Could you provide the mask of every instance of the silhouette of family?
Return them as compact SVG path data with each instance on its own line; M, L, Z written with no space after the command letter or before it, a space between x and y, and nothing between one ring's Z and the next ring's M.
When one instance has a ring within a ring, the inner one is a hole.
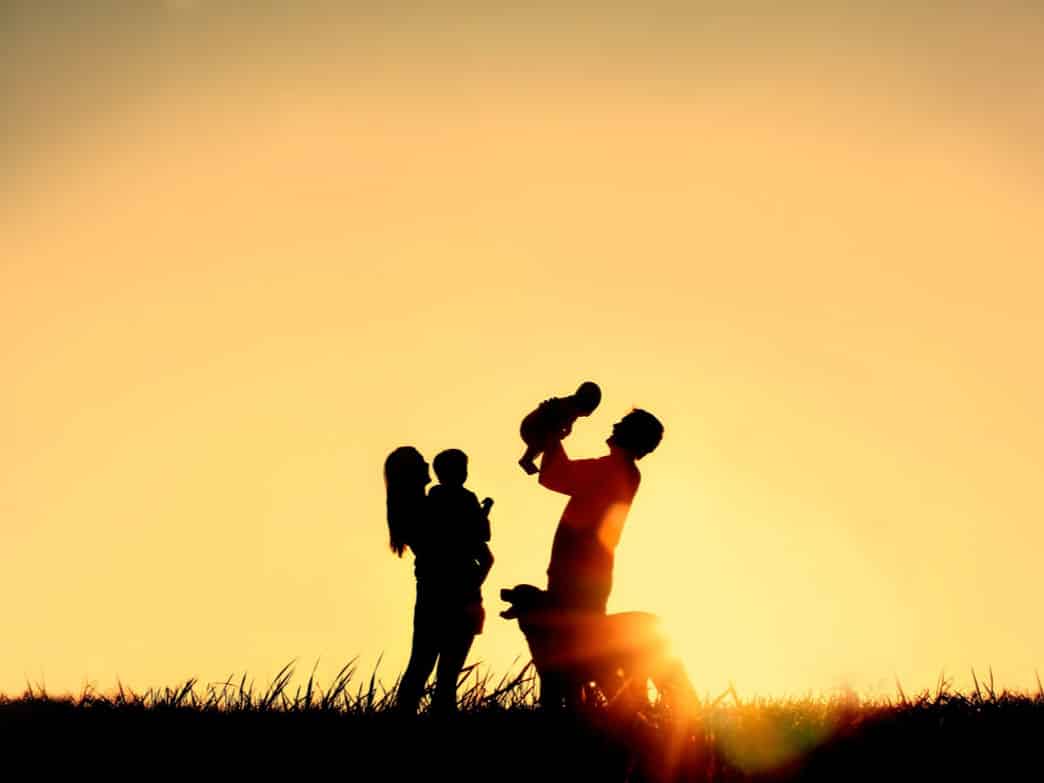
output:
M552 679L543 672L533 642L539 626L542 648L574 644L579 638L576 628L585 627L586 639L604 648L613 632L627 622L623 615L605 617L612 581L614 552L641 478L636 462L654 450L662 440L663 426L654 415L638 408L631 411L615 424L606 442L610 453L593 459L569 459L561 443L579 417L591 415L602 399L598 385L585 381L572 396L548 398L522 420L519 432L527 448L518 464L549 490L569 496L553 538L546 591L526 585L501 594L508 601L514 596L541 596L541 617L570 618L551 623L519 618L541 675L542 704L553 691L556 700L567 695L547 686ZM429 464L415 447L403 445L390 453L383 464L391 551L401 557L407 548L413 553L416 588L411 653L397 692L397 708L408 713L416 712L430 674L437 668L431 711L444 714L456 711L456 684L475 636L483 631L485 618L481 588L493 564L489 515L493 502L489 497L480 503L476 495L465 487L469 457L457 448L440 452L432 462L438 483L430 488ZM520 617L518 607L513 606L503 617ZM533 460L541 456L539 469Z

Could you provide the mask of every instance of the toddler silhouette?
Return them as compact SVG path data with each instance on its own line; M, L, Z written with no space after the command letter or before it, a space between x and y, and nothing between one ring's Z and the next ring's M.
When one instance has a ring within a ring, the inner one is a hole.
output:
M520 434L527 447L526 451L518 463L526 473L532 475L539 471L533 460L544 451L551 440L560 439L570 433L573 424L578 417L590 415L600 404L601 392L597 384L589 381L581 384L574 394L564 397L553 397L543 402L521 421Z
M439 483L429 490L428 496L432 525L440 531L441 545L445 555L443 561L449 570L445 575L448 600L464 607L474 622L473 633L481 633L484 615L482 607L481 587L493 563L493 557L488 544L491 537L489 513L494 501L487 497L480 504L475 494L466 488L468 457L460 449L448 449L438 454L433 461L433 468Z

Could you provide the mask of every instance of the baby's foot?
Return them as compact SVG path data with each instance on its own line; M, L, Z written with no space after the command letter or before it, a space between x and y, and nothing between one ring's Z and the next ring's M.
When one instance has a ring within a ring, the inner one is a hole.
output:
M538 469L534 462L530 459L521 458L518 463L528 475L532 475L538 472Z

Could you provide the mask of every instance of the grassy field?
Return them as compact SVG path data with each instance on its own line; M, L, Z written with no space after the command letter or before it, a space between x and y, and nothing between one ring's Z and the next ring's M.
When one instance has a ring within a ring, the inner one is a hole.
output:
M291 775L294 780L333 776L349 780L704 781L1041 779L1044 769L1044 694L1009 693L979 682L971 693L953 692L944 681L933 691L868 702L852 694L832 699L743 700L732 690L679 716L654 703L645 713L622 716L600 706L575 715L550 714L535 707L536 683L531 670L496 681L469 669L461 687L461 714L451 717L398 715L391 707L395 687L385 689L373 676L360 678L350 664L325 688L312 677L295 686L290 665L261 689L245 678L221 683L186 682L177 687L136 693L120 688L105 695L87 691L75 697L56 698L30 687L20 698L0 698L0 743L10 758L27 758L38 771L63 768L82 777L93 770L111 777L152 777L159 774L200 778Z

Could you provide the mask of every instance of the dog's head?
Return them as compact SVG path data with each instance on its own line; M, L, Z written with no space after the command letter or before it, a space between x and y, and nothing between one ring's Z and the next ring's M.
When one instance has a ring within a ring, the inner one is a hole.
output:
M544 590L529 584L520 584L513 588L502 589L500 594L502 599L511 605L499 614L506 619L517 620L520 628L525 637L537 669L542 675L562 657L564 647L568 646L568 640L563 633L562 611L554 607L549 594Z
M505 588L500 591L501 599L511 604L508 608L500 613L503 618L524 620L527 616L548 606L548 595L546 591L529 584L520 584L513 588Z

